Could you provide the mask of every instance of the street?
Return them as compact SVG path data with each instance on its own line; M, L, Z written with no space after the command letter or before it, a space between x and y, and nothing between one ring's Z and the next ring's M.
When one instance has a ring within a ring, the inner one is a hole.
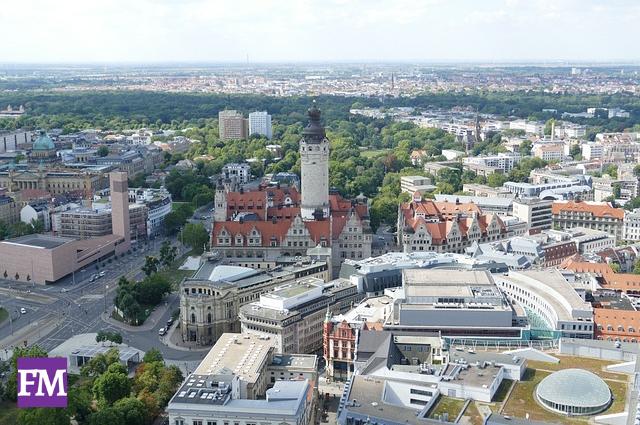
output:
M164 313L153 323L146 323L138 329L103 319L102 314L112 307L118 281L123 275L130 279L141 279L145 276L141 269L147 255L159 256L159 250L163 239L159 238L145 245L141 245L138 250L115 260L98 269L93 265L61 280L55 284L46 286L29 284L6 280L0 280L0 306L4 307L11 315L11 320L6 320L0 324L0 333L1 349L7 350L16 345L21 345L26 340L28 345L36 344L49 351L75 334L94 332L102 330L115 331L121 334L125 343L146 352L153 347L158 348L166 359L178 361L199 360L205 353L176 350L168 347L161 342L158 333L158 329L165 326L173 311L179 307L179 297L169 295L167 306L162 304L155 308L165 308ZM91 282L91 276L103 271L105 275ZM26 310L25 314L19 313L22 308Z

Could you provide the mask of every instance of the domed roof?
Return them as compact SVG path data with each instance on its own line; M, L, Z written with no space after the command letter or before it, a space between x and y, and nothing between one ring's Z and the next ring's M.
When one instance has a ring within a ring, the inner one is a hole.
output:
M605 382L599 377L593 373L582 369L565 369L553 373L542 380L538 385L536 391L538 398L561 405L580 407L594 407L607 405L611 399L611 393L609 388Z
M55 149L55 145L51 138L43 131L32 145L32 150L51 150Z

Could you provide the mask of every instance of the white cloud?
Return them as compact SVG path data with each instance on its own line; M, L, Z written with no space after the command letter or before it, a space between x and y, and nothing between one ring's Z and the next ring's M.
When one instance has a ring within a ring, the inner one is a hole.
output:
M184 0L23 0L4 3L0 9L0 24L6 40L0 46L0 62L175 61L243 61L247 53L254 61L365 60L541 60L640 59L635 43L640 37L640 28L632 23L640 19L640 5L632 0L613 0L605 2L594 0L458 0Z

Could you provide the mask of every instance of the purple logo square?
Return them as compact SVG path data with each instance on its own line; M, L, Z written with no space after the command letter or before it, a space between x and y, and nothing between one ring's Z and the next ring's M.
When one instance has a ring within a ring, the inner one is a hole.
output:
M22 408L45 407L53 408L60 407L67 407L67 358L56 357L58 358L17 358L17 407Z

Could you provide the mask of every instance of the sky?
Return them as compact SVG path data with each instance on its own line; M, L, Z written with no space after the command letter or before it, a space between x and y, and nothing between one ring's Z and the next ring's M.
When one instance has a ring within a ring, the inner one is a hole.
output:
M441 62L462 61L487 63L512 62L640 61L640 0L280 0L1 0L0 23L4 36L0 48L0 63L207 62L261 62Z

